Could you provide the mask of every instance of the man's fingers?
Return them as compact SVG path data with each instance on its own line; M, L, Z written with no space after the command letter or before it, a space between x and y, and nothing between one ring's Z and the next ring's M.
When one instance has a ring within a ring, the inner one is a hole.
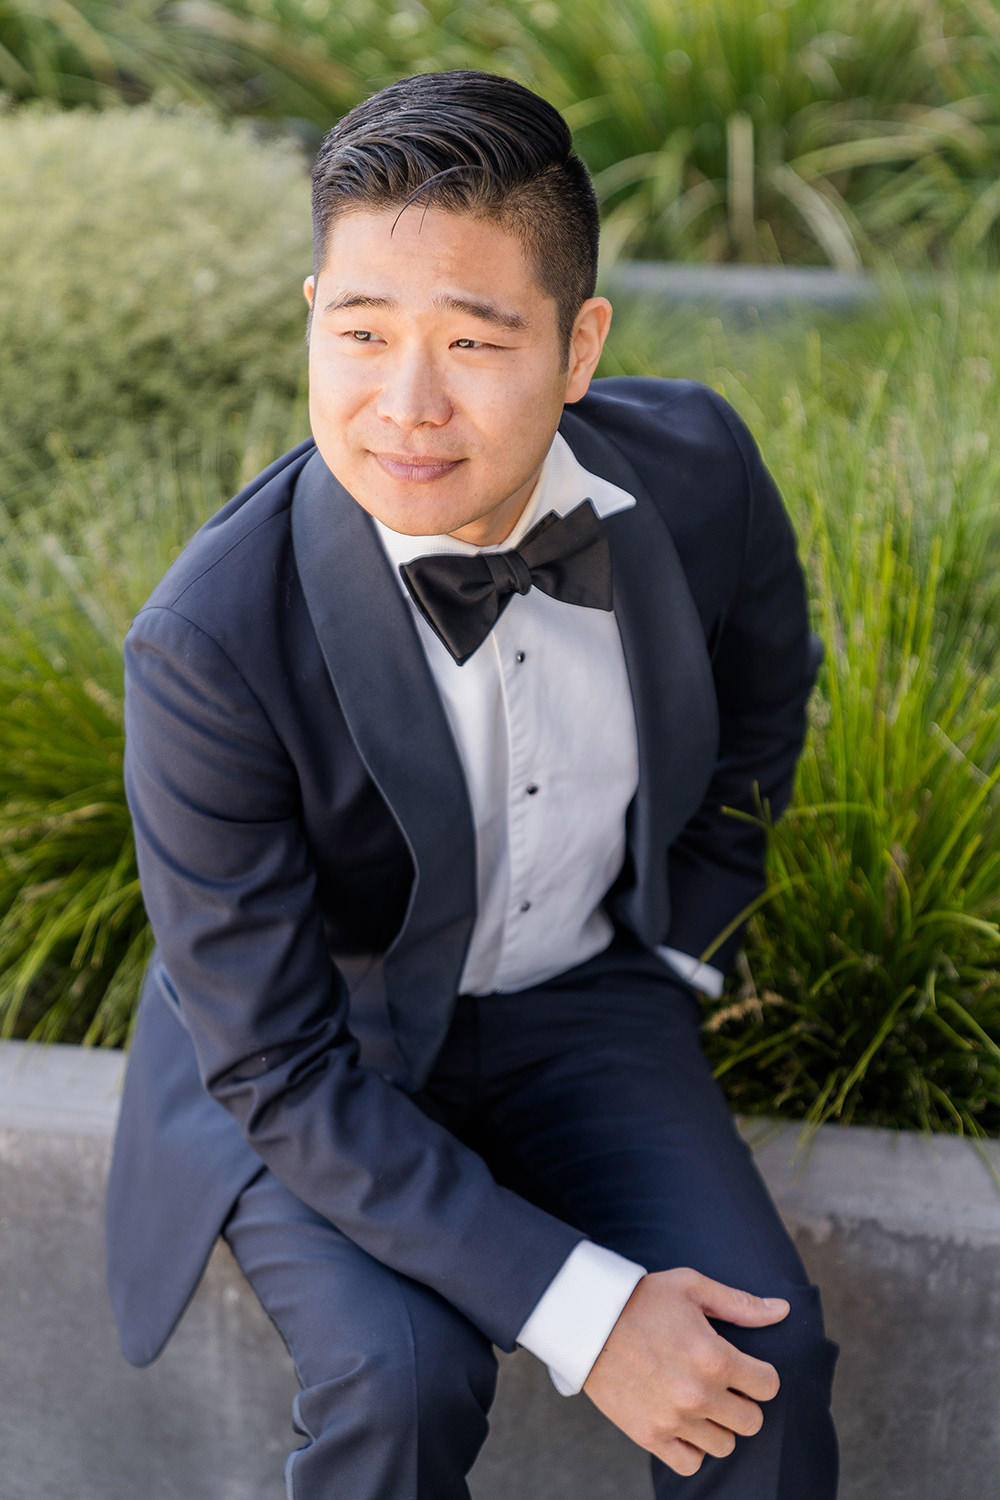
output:
M729 1429L710 1421L703 1421L681 1430L680 1436L682 1440L710 1455L719 1458L726 1457L733 1452L736 1442L735 1434Z
M780 1382L777 1372L772 1365L748 1355L729 1345L732 1355L731 1364L726 1383L728 1390L749 1398L753 1401L770 1401L778 1394Z
M651 1450L670 1468L679 1475L689 1477L699 1470L705 1456L704 1451L689 1443L680 1439L667 1439L662 1444Z
M756 1402L730 1390L714 1403L711 1415L713 1422L739 1436L751 1436L756 1434L763 1424L764 1414Z

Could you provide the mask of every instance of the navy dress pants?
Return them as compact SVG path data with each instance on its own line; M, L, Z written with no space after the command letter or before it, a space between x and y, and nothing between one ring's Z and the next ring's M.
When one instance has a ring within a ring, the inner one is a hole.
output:
M790 1301L792 1311L782 1324L753 1330L717 1325L734 1344L778 1368L782 1390L764 1408L764 1428L723 1459L707 1457L696 1475L681 1478L653 1459L653 1492L665 1500L834 1500L838 1452L828 1405L836 1347L825 1338L819 1302L701 1053L697 1001L655 956L619 938L606 953L551 982L519 993L460 999L449 1036L419 1104L485 1157L498 1179L605 1245L656 1271L687 1265L722 1283ZM485 1336L437 1294L377 1263L263 1169L243 1194L223 1232L244 1272L288 1346L301 1385L294 1420L307 1442L288 1459L286 1478L289 1500L468 1500L466 1477L485 1436L496 1375L495 1355Z

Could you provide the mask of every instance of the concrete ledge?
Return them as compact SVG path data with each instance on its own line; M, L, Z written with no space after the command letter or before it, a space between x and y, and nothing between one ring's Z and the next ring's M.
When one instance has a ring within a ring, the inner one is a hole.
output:
M295 1386L287 1355L223 1247L217 1251L201 1289L167 1352L149 1371L132 1371L118 1353L103 1286L101 1204L121 1060L116 1054L0 1043L0 1450L3 1454L2 1500L279 1500L284 1454L294 1442L288 1413ZM993 1500L1000 1487L1000 1198L992 1169L1000 1173L1000 1146L981 1153L968 1142L852 1128L820 1130L807 1157L797 1160L798 1129L747 1126L765 1176L824 1295L831 1332L843 1345L836 1406L844 1453L843 1500ZM518 1353L504 1360L493 1431L471 1478L474 1500L649 1500L646 1458L582 1400L557 1398L537 1361Z
M669 303L696 304L726 310L784 310L804 305L835 310L848 310L877 300L879 292L876 280L866 271L842 271L827 267L799 267L736 265L709 265L644 261L622 261L608 267L602 278L602 285L611 295L620 294L625 298L642 298L647 305L651 299Z

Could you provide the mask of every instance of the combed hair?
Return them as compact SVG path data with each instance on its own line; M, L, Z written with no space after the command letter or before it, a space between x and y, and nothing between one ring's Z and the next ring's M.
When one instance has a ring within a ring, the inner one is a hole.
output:
M421 200L440 209L494 222L521 242L540 287L557 302L559 330L566 349L577 311L595 291L600 217L586 165L573 152L570 131L559 113L544 100L513 80L469 69L417 75L396 82L348 112L323 139L313 170L313 228L316 271L323 267L330 229L346 212L399 208Z

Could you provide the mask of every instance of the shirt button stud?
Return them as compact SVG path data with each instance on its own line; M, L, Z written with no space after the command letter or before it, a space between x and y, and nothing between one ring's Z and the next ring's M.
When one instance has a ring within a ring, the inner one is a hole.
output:
M527 795L532 796L536 794L539 790L539 788L537 784L532 783L527 786L525 790Z
M518 651L516 654L515 659L518 664L522 664L525 660L527 654L523 651Z
M523 901L520 906L521 913L525 913L530 910L531 905L531 901Z

